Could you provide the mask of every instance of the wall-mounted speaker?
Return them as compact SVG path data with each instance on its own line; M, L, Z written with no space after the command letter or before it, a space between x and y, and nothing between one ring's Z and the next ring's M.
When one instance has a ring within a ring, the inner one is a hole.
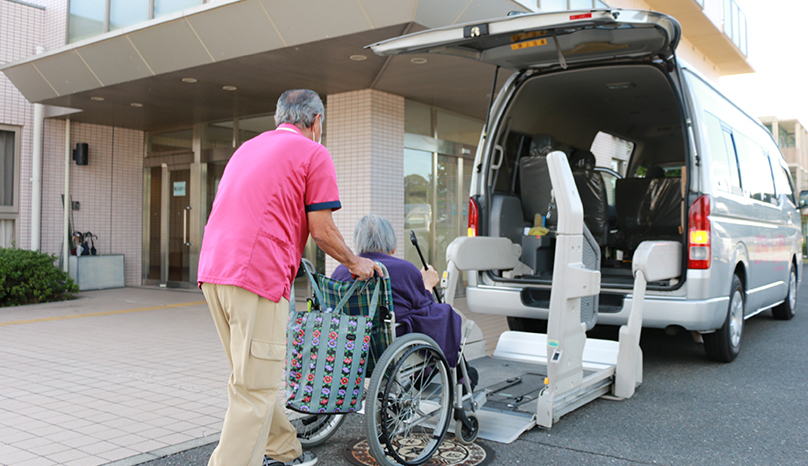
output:
M77 165L88 165L88 161L89 147L88 143L77 143L76 147L73 151L73 159Z

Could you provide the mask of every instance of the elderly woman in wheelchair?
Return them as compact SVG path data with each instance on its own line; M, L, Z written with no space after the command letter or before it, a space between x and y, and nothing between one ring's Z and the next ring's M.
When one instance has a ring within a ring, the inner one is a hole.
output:
M436 303L430 290L436 286L439 280L437 272L431 267L419 270L411 263L393 256L397 245L395 231L388 220L378 215L363 216L357 223L354 232L354 246L358 255L382 263L388 270L390 277L395 315L397 325L396 332L397 337L412 333L421 333L430 337L439 345L450 367L456 367L462 337L461 333L462 317L448 304ZM339 265L330 278L342 281L351 281L351 274L345 266Z
M466 363L462 353L461 316L448 304L436 303L430 291L438 282L437 273L431 266L420 271L414 265L392 255L396 248L396 235L389 221L377 215L368 215L359 220L354 231L354 244L358 254L383 264L390 279L392 298L392 316L385 324L395 326L395 339L383 352L376 363L366 392L364 425L370 452L381 465L419 465L429 459L438 449L453 422L456 438L465 444L476 440L479 429L473 390L478 374ZM314 446L325 442L343 422L344 415L335 414L326 416L298 415L292 421L298 430L298 437L303 445ZM332 275L332 279L346 282L353 280L347 268L339 266Z

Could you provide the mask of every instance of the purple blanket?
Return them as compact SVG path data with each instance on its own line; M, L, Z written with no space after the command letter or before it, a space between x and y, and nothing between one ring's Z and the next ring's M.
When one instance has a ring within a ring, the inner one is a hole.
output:
M424 334L435 340L442 350L450 366L456 367L461 340L462 317L447 304L434 303L431 292L425 289L420 271L410 262L382 253L365 253L360 256L383 263L390 274L393 297L393 308L396 318L396 322L401 324L397 329L397 336L415 332ZM331 278L341 281L352 281L351 274L345 266L341 265L334 270Z

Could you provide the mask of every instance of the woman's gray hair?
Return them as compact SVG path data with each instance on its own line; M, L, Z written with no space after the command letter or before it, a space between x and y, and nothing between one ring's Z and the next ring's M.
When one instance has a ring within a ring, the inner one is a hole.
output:
M397 244L395 232L390 222L383 217L374 214L361 217L355 227L353 239L358 254L373 252L388 254L392 254L395 249Z
M301 124L306 128L310 128L313 124L317 114L321 114L321 124L324 119L324 107L322 101L317 93L311 90L303 89L286 90L277 101L276 112L274 117L276 125L287 123L295 124L296 125Z

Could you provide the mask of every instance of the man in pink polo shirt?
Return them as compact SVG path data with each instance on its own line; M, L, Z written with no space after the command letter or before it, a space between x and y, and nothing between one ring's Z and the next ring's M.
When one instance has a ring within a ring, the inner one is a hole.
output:
M304 452L277 396L283 375L283 362L286 352L286 333L291 283L296 274L309 233L321 248L362 280L381 270L374 262L357 256L349 249L332 219L332 211L341 208L333 163L329 152L320 143L324 110L320 97L311 90L289 90L279 98L275 116L277 129L260 135L246 142L233 154L224 171L205 231L199 262L198 281L207 301L232 370L228 385L229 407L225 416L220 441L209 461L209 466L260 466L298 465L305 466L316 464L317 459L313 452Z

